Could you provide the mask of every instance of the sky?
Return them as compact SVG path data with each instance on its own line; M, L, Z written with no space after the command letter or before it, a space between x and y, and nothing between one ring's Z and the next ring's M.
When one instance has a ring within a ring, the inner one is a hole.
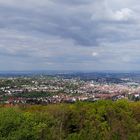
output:
M0 71L20 70L79 70L102 71L106 70L123 71L127 71L140 70L140 1L136 0L39 0L0 0Z

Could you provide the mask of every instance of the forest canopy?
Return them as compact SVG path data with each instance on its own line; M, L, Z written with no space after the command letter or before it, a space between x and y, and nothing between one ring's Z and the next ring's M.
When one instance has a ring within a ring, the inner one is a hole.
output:
M78 102L74 104L59 104L43 106L33 105L28 105L8 106L0 106L0 140L140 140L140 102L130 102L123 100L114 102L110 101L99 101L94 103L84 102Z

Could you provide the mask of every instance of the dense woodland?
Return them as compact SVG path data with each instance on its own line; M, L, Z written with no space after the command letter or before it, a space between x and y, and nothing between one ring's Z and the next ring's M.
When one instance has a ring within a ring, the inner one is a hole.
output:
M84 102L78 102L74 104L59 104L43 106L39 106L35 105L31 106L27 105L9 106L1 105L0 110L0 140L140 140L140 102L130 102L123 100L114 102L110 101L99 101L94 103Z

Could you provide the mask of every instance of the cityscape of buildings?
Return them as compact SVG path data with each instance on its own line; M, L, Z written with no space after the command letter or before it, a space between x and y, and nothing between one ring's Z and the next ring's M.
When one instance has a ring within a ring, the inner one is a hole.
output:
M111 81L107 83L105 78L100 79L99 81L105 81L103 82L98 82L94 80L81 80L83 79L72 77L74 78L68 78L61 76L29 76L25 76L23 77L5 77L0 79L0 103L3 104L42 104L47 105L45 104L66 103L73 103L77 101L85 101L94 102L98 100L111 100L115 101L121 99L126 99L132 101L136 101L140 100L140 85L138 82L134 82L130 79L128 78L120 78L125 82L115 83Z

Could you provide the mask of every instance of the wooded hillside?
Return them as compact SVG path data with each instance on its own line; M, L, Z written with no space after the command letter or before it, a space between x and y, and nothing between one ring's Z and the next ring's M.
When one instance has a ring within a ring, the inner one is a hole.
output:
M93 103L80 102L73 104L64 104L41 106L35 106L37 105L30 106L26 106L22 105L20 106L10 107L0 106L0 140L140 140L140 102L130 102L122 100L115 102L109 101L100 101Z

